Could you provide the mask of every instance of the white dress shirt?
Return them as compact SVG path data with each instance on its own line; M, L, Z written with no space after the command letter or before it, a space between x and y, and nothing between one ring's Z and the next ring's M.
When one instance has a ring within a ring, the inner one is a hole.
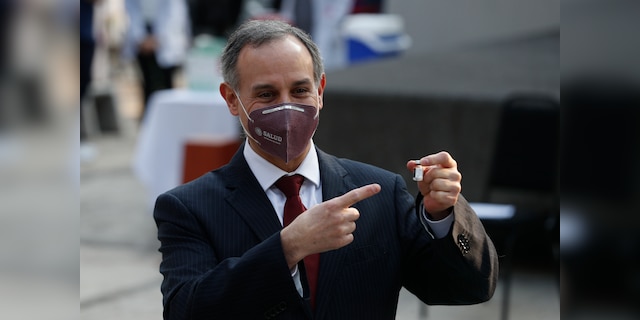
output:
M256 153L250 146L247 139L244 148L243 153L248 164L252 172L256 178L272 204L281 224L283 223L284 207L286 200L286 196L274 185L277 180L286 175L300 174L305 178L300 190L300 197L305 208L309 208L314 205L322 202L322 191L317 153L315 147L310 148L309 152L299 167L293 172L289 173L277 167L266 160ZM295 286L300 296L303 296L303 290L299 274L297 266L291 271Z
M300 196L303 204L307 209L322 202L322 187L320 177L319 163L317 153L313 142L309 152L299 167L293 172L286 172L272 164L260 156L251 148L247 139L244 148L243 153L248 165L272 204L280 222L283 223L284 207L287 197L273 184L283 176L288 175L301 174L305 179L300 190ZM427 218L426 213L422 208L423 219L429 227L425 227L431 236L435 238L441 238L447 235L453 221L453 213L440 221L432 221ZM291 272L298 293L302 296L303 292L300 277L297 266Z

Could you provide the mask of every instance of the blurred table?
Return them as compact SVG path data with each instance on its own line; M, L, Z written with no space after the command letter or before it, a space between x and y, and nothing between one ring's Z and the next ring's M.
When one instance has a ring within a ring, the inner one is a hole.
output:
M153 206L157 196L166 191L183 183L185 150L186 145L190 140L205 137L210 137L224 145L239 141L240 137L240 128L237 118L231 115L224 100L217 91L194 91L181 89L157 91L150 97L147 113L141 125L133 160L133 167L134 173L147 189L150 206Z

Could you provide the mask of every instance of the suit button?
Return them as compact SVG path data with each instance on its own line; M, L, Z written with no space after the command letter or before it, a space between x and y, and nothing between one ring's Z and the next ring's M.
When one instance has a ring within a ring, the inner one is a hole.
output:
M268 319L272 319L278 314L272 309L264 313L265 319L270 320Z
M469 253L470 249L469 240L465 234L459 234L457 238L458 242L458 244L460 247L463 254L464 255Z
M282 302L278 305L279 309L281 312L285 310L286 310L287 305L286 302L282 301L284 302Z

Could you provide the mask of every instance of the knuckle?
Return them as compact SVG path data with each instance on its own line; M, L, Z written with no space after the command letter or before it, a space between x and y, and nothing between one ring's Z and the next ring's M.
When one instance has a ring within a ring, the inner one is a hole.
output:
M340 205L336 201L330 200L326 202L325 202L322 210L323 214L330 214L340 209Z
M356 189L351 191L351 195L349 198L349 199L351 203L355 203L355 202L359 201L360 197L361 197L362 193L360 189Z
M350 244L354 239L353 234L350 233L348 234L343 237L344 241L344 245Z

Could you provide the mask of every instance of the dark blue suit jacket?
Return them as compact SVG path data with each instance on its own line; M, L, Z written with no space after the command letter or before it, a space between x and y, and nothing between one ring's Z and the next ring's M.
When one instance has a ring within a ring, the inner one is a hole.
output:
M394 319L400 289L404 286L427 304L472 304L488 300L494 292L498 269L496 252L479 221L462 196L454 208L455 221L450 235L435 241L426 230L414 204L420 201L409 194L401 176L369 165L332 156L318 150L323 199L327 200L366 184L379 183L382 188L380 193L354 205L360 213L352 243L342 248L321 254L316 312L310 310L303 268L301 268L305 298L301 298L297 292L283 253L280 237L281 226L273 207L246 163L241 147L230 163L191 182L176 188L158 197L154 212L162 254L160 270L164 277L162 288L165 319Z

